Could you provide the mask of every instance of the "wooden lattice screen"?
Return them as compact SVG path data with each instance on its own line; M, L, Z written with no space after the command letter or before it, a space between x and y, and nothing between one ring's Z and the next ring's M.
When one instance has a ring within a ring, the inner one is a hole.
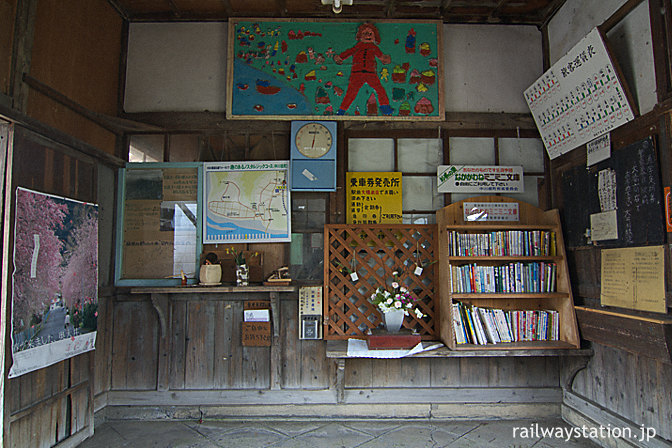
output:
M431 263L438 259L437 238L437 227L433 225L346 225L325 225L325 266L324 339L346 339L350 337L364 337L369 329L377 328L382 322L381 313L367 300L378 286L384 285L389 288L393 280L392 272L397 271L399 284L406 286L419 300L419 306L426 317L419 319L412 315L404 318L404 327L415 330L425 339L436 339L439 314L438 297L438 263ZM414 275L418 260L423 267L422 275ZM359 278L354 282L350 274L353 270Z

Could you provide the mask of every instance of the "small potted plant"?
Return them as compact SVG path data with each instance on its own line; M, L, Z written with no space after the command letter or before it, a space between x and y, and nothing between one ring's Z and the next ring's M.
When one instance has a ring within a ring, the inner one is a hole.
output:
M369 299L383 314L385 325L388 332L398 332L402 326L404 317L413 313L419 319L423 318L424 314L417 306L418 299L404 286L400 285L398 278L399 273L394 271L391 285L391 289L382 286L377 288L371 295Z

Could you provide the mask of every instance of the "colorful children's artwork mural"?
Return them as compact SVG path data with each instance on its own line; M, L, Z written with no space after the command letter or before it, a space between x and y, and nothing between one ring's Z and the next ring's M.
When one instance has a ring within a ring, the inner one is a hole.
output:
M423 120L442 120L444 113L441 63L440 22L417 22L295 21L239 20L232 19L229 23L229 57L228 64L227 113L230 118L276 117L281 119L314 118L384 120L404 119Z

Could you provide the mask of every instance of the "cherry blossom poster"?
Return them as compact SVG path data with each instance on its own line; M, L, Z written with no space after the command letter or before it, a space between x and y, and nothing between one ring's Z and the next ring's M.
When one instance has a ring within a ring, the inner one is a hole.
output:
M253 118L304 119L323 118L357 120L443 120L444 115L441 61L441 22L429 21L277 20L251 19L230 19L229 24L229 50L227 84L227 113L230 118Z
M12 298L12 351L13 363L9 374L10 378L43 368L95 348L98 312L98 209L97 205L37 192L17 187L14 238L14 264Z

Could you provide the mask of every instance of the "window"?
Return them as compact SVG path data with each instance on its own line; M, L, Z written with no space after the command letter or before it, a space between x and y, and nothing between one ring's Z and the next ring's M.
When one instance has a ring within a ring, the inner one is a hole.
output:
M198 208L199 172L198 164L141 163L129 165L120 172L119 189L120 218L117 233L117 258L115 266L115 282L118 286L161 285L179 284L182 272L190 279L196 279L201 245L201 220Z
M545 177L545 152L542 141L538 138L498 137L448 137L447 142L440 138L409 138L405 137L391 138L359 138L353 130L353 137L347 139L347 170L353 172L383 172L396 171L402 173L402 210L404 223L423 224L435 222L435 211L453 202L478 195L478 193L461 193L443 194L437 192L437 166L448 164L523 166L525 191L511 196L537 206L539 201L537 184Z
M443 162L443 139L423 138L349 138L348 143L348 171L355 172L402 172L402 219L404 223L423 224L435 222L434 214L437 209L444 206L443 194L437 193L436 182L437 166Z

